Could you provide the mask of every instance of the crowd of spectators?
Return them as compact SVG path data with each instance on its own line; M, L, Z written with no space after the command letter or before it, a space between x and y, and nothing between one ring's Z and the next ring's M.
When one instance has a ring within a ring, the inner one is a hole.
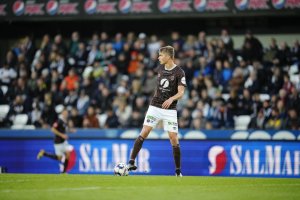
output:
M0 75L1 87L6 86L7 90L0 90L0 104L9 104L10 108L8 115L1 123L1 127L10 127L16 114L27 114L29 118L28 124L32 124L37 128L49 128L59 116L59 107L64 106L70 111L69 126L80 128L141 128L144 116L156 86L156 77L154 69L158 66L157 57L158 50L161 46L172 45L176 52L176 63L186 72L187 88L184 98L178 104L180 128L205 129L228 129L234 127L234 116L243 115L251 116L250 128L263 129L300 129L300 100L299 96L300 88L299 77L300 45L299 41L295 41L292 47L285 42L278 43L274 38L270 38L270 45L264 48L261 43L250 31L246 32L243 47L235 47L233 39L224 28L219 36L208 39L205 32L201 31L196 35L181 36L179 32L174 31L166 40L160 39L158 35L147 35L143 33L134 33L109 35L105 32L95 33L89 38L81 38L80 33L75 31L68 37L58 34L53 37L47 34L40 38L32 38L27 36L18 40L7 53L5 58L1 58ZM268 98L260 99L261 94L267 94Z

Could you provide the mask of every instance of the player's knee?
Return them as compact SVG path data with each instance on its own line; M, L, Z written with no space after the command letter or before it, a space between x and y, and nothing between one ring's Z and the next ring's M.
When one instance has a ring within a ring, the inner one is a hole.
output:
M177 145L178 143L178 139L177 134L173 133L168 135L170 136L169 137L172 145Z
M140 135L141 135L145 140L151 131L152 129L152 127L146 126L144 126L142 130Z
M176 139L172 139L171 142L172 146L174 146L178 144L178 140Z
M70 155L70 152L66 152L65 157L66 155L66 159L69 159Z

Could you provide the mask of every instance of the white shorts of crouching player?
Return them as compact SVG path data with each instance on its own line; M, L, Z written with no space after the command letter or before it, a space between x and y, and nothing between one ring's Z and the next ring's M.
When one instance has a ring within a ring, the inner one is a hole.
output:
M178 133L177 111L178 110L171 110L163 109L153 106L150 105L146 114L144 122L144 125L149 126L153 128L155 128L159 121L163 120L163 126L165 131Z
M72 151L74 147L71 145L67 143L69 142L65 141L63 143L59 144L54 144L55 154L58 156L65 156L63 155L67 152L71 152Z

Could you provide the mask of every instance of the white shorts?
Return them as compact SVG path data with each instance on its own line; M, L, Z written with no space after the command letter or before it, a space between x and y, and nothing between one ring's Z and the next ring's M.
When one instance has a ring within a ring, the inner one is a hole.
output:
M64 156L66 152L69 152L73 150L73 146L67 143L69 142L65 141L63 143L59 144L54 144L55 154L58 156Z
M146 114L144 122L144 125L151 126L149 127L155 128L159 121L162 120L163 120L163 126L165 131L178 133L177 111L178 110L172 110L164 109L153 106L150 105Z

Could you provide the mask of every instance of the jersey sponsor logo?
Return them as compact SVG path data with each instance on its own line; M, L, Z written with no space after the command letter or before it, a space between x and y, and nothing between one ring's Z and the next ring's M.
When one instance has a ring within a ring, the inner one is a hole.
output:
M164 89L168 87L169 85L169 81L168 80L164 78L165 79L161 79L160 84Z

